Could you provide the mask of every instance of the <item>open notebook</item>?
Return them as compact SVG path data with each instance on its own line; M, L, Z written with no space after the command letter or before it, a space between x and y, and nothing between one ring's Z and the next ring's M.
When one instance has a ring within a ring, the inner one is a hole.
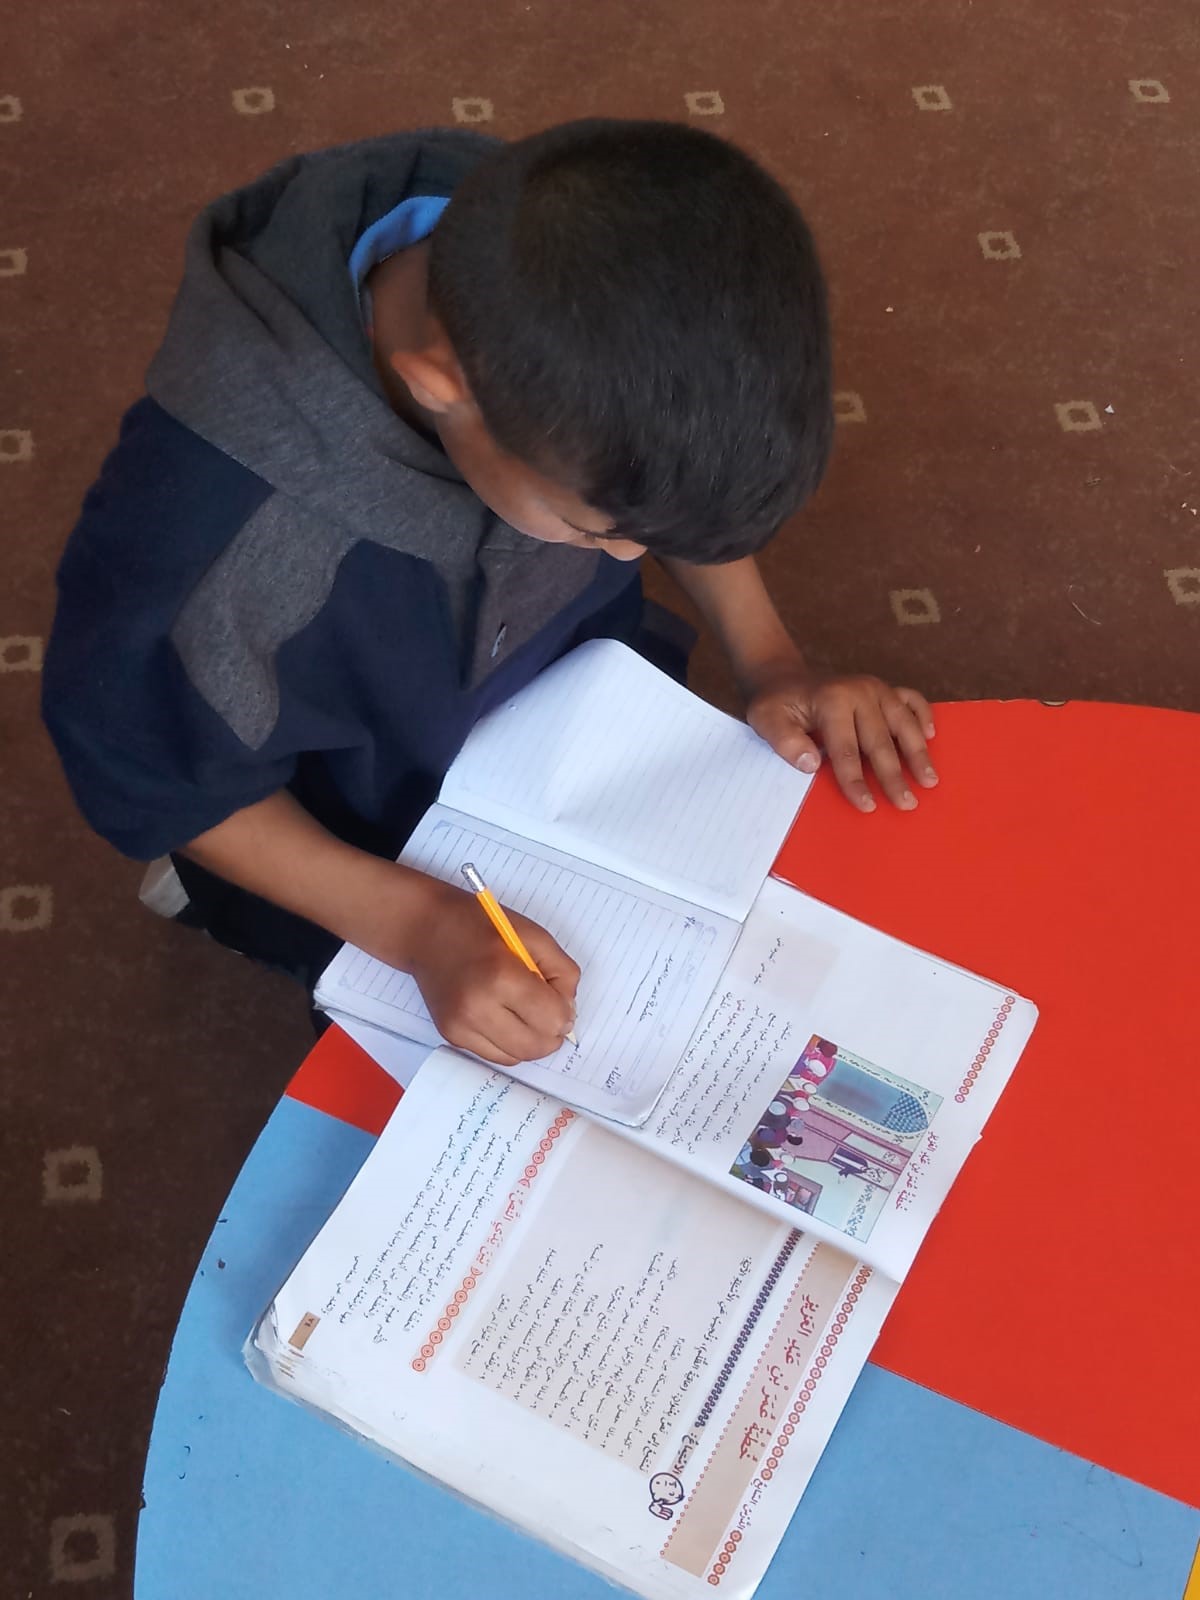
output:
M745 725L713 709L619 643L596 640L569 654L474 729L401 858L404 863L461 886L461 866L473 861L500 901L544 926L581 966L576 1046L513 1070L524 1082L627 1124L645 1121L677 1064L718 981L749 909L812 781L778 759ZM430 1045L441 1042L413 980L349 945L332 962L316 988L316 1002L332 1014L353 1016Z
M455 1051L438 1049L422 1066L348 1191L255 1329L246 1352L256 1376L649 1600L683 1600L718 1588L738 1598L751 1595L783 1534L924 1234L1015 1065L1036 1017L1029 1002L878 934L774 881L765 884L749 913L731 959L652 1117L638 1130L590 1116Z

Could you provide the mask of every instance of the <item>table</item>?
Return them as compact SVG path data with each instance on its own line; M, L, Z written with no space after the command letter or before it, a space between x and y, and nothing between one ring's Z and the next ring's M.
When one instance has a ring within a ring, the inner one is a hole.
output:
M939 706L935 753L944 781L914 815L855 816L821 776L776 864L779 875L848 912L1032 996L1042 1011L1030 1048L932 1231L761 1589L763 1600L883 1595L897 1600L1179 1600L1200 1600L1200 1570L1188 1579L1200 1531L1200 1403L1197 1356L1200 1093L1193 1022L1200 874L1194 799L1200 788L1200 716L1118 706L1013 702ZM291 1600L362 1597L600 1600L614 1592L603 1582L252 1383L239 1355L246 1334L350 1181L398 1097L395 1083L336 1028L330 1030L300 1070L240 1173L199 1265L180 1319L149 1447L136 1565L136 1600L260 1600L267 1586Z

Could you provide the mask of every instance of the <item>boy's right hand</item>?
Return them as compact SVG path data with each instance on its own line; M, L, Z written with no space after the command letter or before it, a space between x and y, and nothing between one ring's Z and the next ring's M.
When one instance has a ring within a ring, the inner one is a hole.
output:
M414 976L437 1028L448 1042L504 1067L553 1054L572 1028L579 969L543 929L514 913L511 918L547 982L532 973L509 951L472 894L350 845L330 834L284 789L232 815L188 844L185 853L210 871L313 922L391 966Z
M472 894L430 879L429 916L423 921L418 948L408 957L407 968L417 983L435 1025L448 1043L504 1067L554 1054L573 1026L580 969L543 928L510 910L508 914L546 981L531 972L509 951Z

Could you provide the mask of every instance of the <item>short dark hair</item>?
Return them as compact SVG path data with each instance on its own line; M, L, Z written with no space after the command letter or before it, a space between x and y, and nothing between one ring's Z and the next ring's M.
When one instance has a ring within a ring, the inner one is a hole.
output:
M613 520L612 534L641 542L656 553L706 563L732 560L761 548L817 487L828 461L832 437L830 349L825 287L812 236L797 207L779 184L736 147L694 127L651 121L591 120L566 124L498 149L462 180L432 237L429 291L489 430L503 450L562 482Z

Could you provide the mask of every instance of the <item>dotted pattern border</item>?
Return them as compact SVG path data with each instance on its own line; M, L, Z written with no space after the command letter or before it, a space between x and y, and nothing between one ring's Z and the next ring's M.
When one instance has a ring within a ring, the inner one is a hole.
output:
M660 1549L660 1556L665 1556L682 1523L684 1514L694 1499L729 1430L731 1423L727 1422L717 1439L708 1457L708 1461L698 1477L695 1484L680 1509L680 1516ZM808 1277L816 1251L800 1272L799 1276L772 1327L767 1342L773 1340L794 1302L803 1289ZM731 1413L735 1413L754 1381L752 1374L747 1380ZM797 1242L804 1235L796 1231ZM817 1249L823 1248L819 1243ZM832 1250L838 1247L829 1246Z
M799 1231L792 1231L785 1241L760 1288L718 1376L693 1425L693 1433L706 1426L717 1403L748 1340L801 1237Z
M1016 996L1007 994L1000 1008L995 1021L989 1030L978 1052L954 1096L956 1103L963 1104L982 1071L993 1048L997 1041L1004 1026L1016 1003Z
M448 1332L486 1270L488 1259L482 1247L480 1253L448 1303L411 1364L413 1372L423 1373L433 1359ZM531 1155L523 1174L528 1187L537 1176L556 1141L574 1118L575 1113L568 1108L562 1108Z
M872 1275L872 1269L861 1264L829 1329L794 1405L781 1429L767 1461L758 1475L765 1481L769 1481L778 1467L800 1420L809 1403L858 1299ZM707 1575L707 1582L714 1587L719 1586L742 1539L740 1530L732 1529Z

